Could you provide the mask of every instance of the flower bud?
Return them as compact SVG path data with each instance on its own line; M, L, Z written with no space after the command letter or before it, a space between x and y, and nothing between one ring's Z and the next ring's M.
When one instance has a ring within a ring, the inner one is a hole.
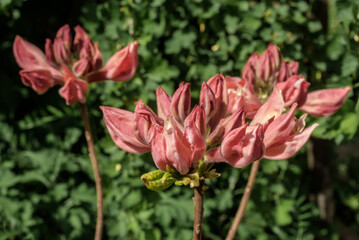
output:
M203 108L203 107L196 105L193 109L192 111L187 117L185 121L185 126L188 126L190 122L194 122L196 127L200 131L201 135L205 137L207 134L207 127L205 111Z
M57 64L55 62L54 56L53 49L52 41L50 39L46 39L45 48L45 54L49 62L53 64Z
M58 38L55 38L53 45L53 49L54 57L57 63L60 64L69 64L71 61L72 54L70 48L66 47L66 46L62 39Z
M190 85L191 84L187 83L179 87L175 92L172 98L171 105L170 107L172 115L178 122L183 123L189 113L191 105Z
M281 65L281 55L278 49L274 44L270 43L268 46L266 51L270 52L270 54L272 58L271 60L273 68L275 71L279 69Z
M218 74L213 77L206 82L213 92L215 96L216 102L216 112L213 117L210 118L212 119L207 120L209 125L213 130L215 127L223 117L227 114L228 106L228 95L227 88L224 76L222 74Z
M59 29L56 35L56 38L61 39L63 43L67 49L71 49L72 37L70 28L68 24L65 25Z
M275 71L274 66L271 61L272 61L272 57L270 53L271 52L265 51L260 56L255 67L255 72L257 80L258 82L256 83L260 85L264 85L269 82L274 72Z
M212 90L205 81L204 83L203 81L200 95L200 106L204 109L207 121L211 118L216 114L216 107L217 107L216 103L216 99L214 94Z
M156 89L157 104L157 108L158 116L163 119L166 120L168 115L169 117L171 114L170 105L171 107L171 100L172 100L171 96L166 93L161 86L160 88Z
M87 58L82 58L74 63L72 67L72 71L76 73L77 76L85 76L89 71L90 73L92 66L91 68L91 63L89 59Z

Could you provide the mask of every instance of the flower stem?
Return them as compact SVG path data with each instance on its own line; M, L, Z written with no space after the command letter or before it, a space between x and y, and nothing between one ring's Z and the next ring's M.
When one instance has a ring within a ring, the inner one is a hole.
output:
M203 209L204 193L203 187L204 185L204 180L200 180L199 182L199 186L194 189L194 216L193 235L193 240L201 240L202 238L202 224L204 208Z
M103 224L103 193L101 181L101 176L99 170L97 156L95 150L93 139L92 132L89 120L87 108L85 104L81 103L79 103L80 111L81 111L81 115L84 125L85 131L85 135L87 143L90 158L93 170L95 180L97 199L97 218L95 235L94 239L97 240L102 240Z
M250 173L248 181L246 185L244 194L243 195L238 209L229 231L227 235L226 240L233 240L236 234L239 225L245 213L245 210L248 202L250 198L253 187L258 170L260 162L260 160L256 160L258 161L253 162Z

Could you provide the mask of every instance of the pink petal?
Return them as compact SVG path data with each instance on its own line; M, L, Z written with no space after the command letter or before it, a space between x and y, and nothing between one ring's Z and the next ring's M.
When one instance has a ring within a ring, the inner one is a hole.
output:
M91 74L87 77L89 82L93 82L106 80L121 81L126 81L134 76L138 65L138 53L137 55L138 42L136 41L131 43L116 53L109 59L104 67L100 70Z
M245 124L245 115L243 110L238 110L238 111L226 118L222 119L214 130L209 136L207 139L207 144L212 146L217 144L221 142L224 137L230 132L235 129Z
M179 87L175 92L172 98L171 103L170 110L171 108L171 114L178 122L183 123L187 116L188 116L191 106L190 83L186 83Z
M200 159L202 159L204 155L207 146L204 138L201 133L198 129L195 124L196 123L192 121L187 124L185 131L185 137L190 144L192 154L191 159L191 165L193 168L197 168Z
M84 103L86 100L85 95L88 89L88 85L87 82L77 78L76 77L71 71L69 71L65 65L63 65L63 69L65 74L65 85L61 88L59 89L59 93L66 101L66 105L70 105L76 102Z
M157 167L158 168L163 171L167 171L166 166L173 168L173 167L166 157L166 149L167 147L165 139L163 133L163 127L158 125L155 125L151 130L151 138L149 142L151 149L151 151L152 157Z
M262 105L262 104L256 95L253 88L252 83L238 77L234 77L226 76L226 81L227 85L234 86L228 90L229 103L228 106L228 113L231 114L235 112L239 109L243 108L246 113L246 118L253 118L256 112ZM237 88L232 88L235 86Z
M33 70L21 70L20 73L21 79L24 84L24 85L29 86L39 94L42 94L46 92L49 88L53 87L54 83L54 81L51 74L48 70L44 69L35 69Z
M216 102L216 112L213 117L212 116L209 120L209 126L213 129L214 129L221 119L226 116L228 108L228 92L225 79L223 75L224 74L218 74L213 77L207 81L208 86L210 87L213 92L215 96Z
M305 80L306 79L301 76L295 75L290 77L290 78L283 82L280 82L276 84L277 89L282 90L283 97L285 102L285 107L290 107L293 103L298 103L298 106L302 106L306 100L307 96L308 88L310 84L310 83Z
M217 148L213 148L206 152L205 159L209 162L227 162L226 159L223 158L220 152L220 147L215 147Z
M343 88L328 89L324 89L315 91L308 94L307 99L303 106L299 109L315 117L322 117L329 116L336 112L344 103L347 95L352 88L348 86Z
M267 121L273 117L276 118L280 116L285 109L285 104L283 99L282 94L277 88L274 88L272 93L268 100L260 107L253 119L251 123L251 125L265 124Z
M195 125L200 132L202 136L206 136L207 134L207 127L205 115L205 111L204 110L201 106L195 105L195 106L192 111L187 117L185 120L185 127L186 127L191 123L189 122L194 122L195 124Z
M141 99L136 103L135 116L135 121L133 127L133 131L136 138L141 142L147 145L150 137L149 134L150 128L151 128L153 124L158 124L162 126L163 126L164 122L162 119L157 116L156 115L147 105L143 103Z
M207 121L216 114L216 107L217 107L216 103L216 99L214 94L212 90L205 81L204 83L203 81L200 93L200 105L205 111Z
M164 130L164 136L166 143L166 156L168 160L171 164L179 173L184 174L182 175L187 174L191 166L192 162L192 152L189 144L187 140L183 137L181 132L178 131L174 128L169 128L168 130Z
M46 57L42 51L39 48L27 41L26 41L19 36L16 36L13 46L13 51L16 61L21 68L26 69L43 68L47 68L51 67Z
M266 51L268 51L270 53L271 57L271 61L273 66L275 70L279 69L281 65L281 55L278 48L274 44L270 43L268 46Z
M160 88L156 89L157 104L157 108L158 116L164 120L166 120L168 115L169 117L171 114L170 106L171 104L171 100L172 100L171 96L166 93L161 86Z
M68 24L67 24L63 26L57 31L56 38L58 38L62 40L66 47L66 48L70 49L71 47L72 37L70 28Z
M134 117L135 117L134 113L120 109L115 108L111 107L101 106L101 110L103 111L105 124L109 132L111 137L116 145L120 148L128 152L135 153L144 153L150 151L150 147L138 141L133 132Z
M264 139L264 143L266 148L272 147L272 146L276 145L281 144L286 141L286 140L291 134L296 125L296 122L294 117L294 113L296 109L297 105L296 102L291 108L288 113L286 113L281 115L271 123L268 126L265 132Z
M309 138L312 132L318 125L317 123L316 123L311 126L307 128L302 132L298 134L293 135L287 138L287 139L283 144L267 148L264 155L264 158L266 158L274 160L278 160L287 159L291 157L302 148Z
M261 158L262 158L265 148L263 142L263 126L259 125L253 131L246 133L246 125L232 131L226 136L221 145L221 154L224 159L231 165L238 168L242 168L248 165L252 162Z

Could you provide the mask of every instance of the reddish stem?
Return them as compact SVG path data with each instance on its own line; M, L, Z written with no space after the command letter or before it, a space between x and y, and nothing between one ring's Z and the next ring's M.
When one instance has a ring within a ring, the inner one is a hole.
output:
M226 238L226 240L233 240L235 236L240 223L245 213L245 210L251 195L251 194L255 180L258 170L260 162L260 160L256 160L252 165L248 181L246 185L244 194L243 194L239 207L237 211L234 219Z
M204 207L203 209L204 193L203 187L204 183L204 180L200 180L199 186L194 189L194 216L193 235L193 240L201 240L202 238L202 226Z
M86 105L82 103L79 103L80 110L81 112L81 116L84 123L85 133L89 154L89 155L92 165L95 180L97 199L97 218L95 235L94 239L97 240L102 240L103 224L103 193L101 181L101 176L99 170L97 156L95 150L92 133L91 127L89 121L88 113Z

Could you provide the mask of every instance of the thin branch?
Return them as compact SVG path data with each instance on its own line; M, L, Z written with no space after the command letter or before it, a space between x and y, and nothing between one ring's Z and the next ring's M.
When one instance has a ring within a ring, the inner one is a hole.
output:
M194 216L193 235L193 240L201 240L202 238L202 224L204 208L203 209L204 193L203 187L204 183L204 180L200 180L200 182L199 186L194 189Z
M248 181L246 186L245 189L244 195L242 197L239 207L237 211L234 219L226 238L226 240L233 240L235 236L240 223L245 213L245 210L251 195L251 194L255 180L258 170L260 162L260 160L256 160L252 165Z
M80 111L81 111L81 115L84 125L85 131L85 135L87 143L89 154L89 155L92 165L95 181L96 186L97 202L97 218L95 235L94 239L97 240L102 240L103 224L103 193L101 181L101 176L99 170L97 156L95 151L92 133L91 127L90 126L88 114L86 105L82 103L79 103Z

